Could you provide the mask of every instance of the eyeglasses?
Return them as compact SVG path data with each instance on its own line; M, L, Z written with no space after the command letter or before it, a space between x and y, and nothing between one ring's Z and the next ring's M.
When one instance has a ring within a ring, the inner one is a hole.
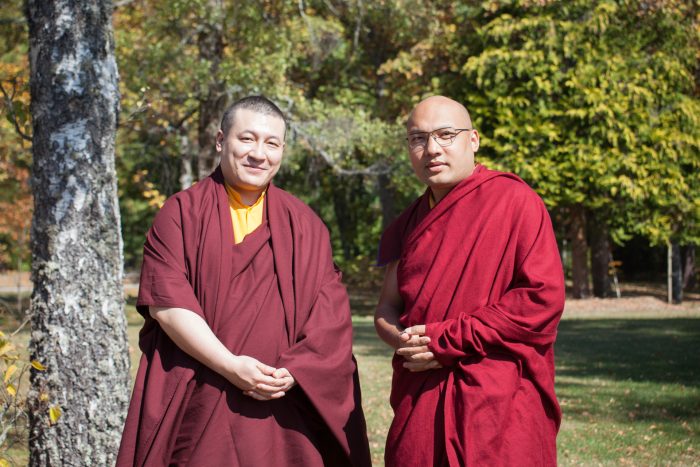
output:
M474 130L472 128L458 129L447 127L434 130L430 132L418 132L410 133L407 138L409 148L413 150L426 147L430 137L431 137L442 147L446 147L452 145L459 133L466 131Z

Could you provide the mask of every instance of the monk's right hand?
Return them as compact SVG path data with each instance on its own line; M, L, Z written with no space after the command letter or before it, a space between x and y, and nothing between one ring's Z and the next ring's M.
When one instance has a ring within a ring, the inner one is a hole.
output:
M441 368L442 367L426 344L430 343L430 338L424 335L425 331L425 327L421 325L414 328L407 328L399 334L399 339L400 343L395 353L406 360L402 366L412 372L417 372Z
M285 393L282 389L286 382L274 377L275 368L264 364L256 359L245 355L233 356L229 366L229 370L225 376L230 382L243 391L245 395L252 397L258 400L269 400L283 397Z

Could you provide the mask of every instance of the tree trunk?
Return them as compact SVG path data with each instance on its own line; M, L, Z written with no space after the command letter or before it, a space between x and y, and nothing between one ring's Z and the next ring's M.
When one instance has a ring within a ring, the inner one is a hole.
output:
M667 303L672 305L673 290L672 277L673 273L672 262L672 245L669 241L667 244Z
M382 233L396 217L396 209L395 198L396 194L392 184L389 174L385 173L378 174L377 182L377 186L382 212Z
M209 95L199 103L198 136L198 177L200 180L210 175L219 163L219 155L216 150L215 146L217 133L220 126L220 119L225 109L226 101L224 90L224 86L220 83L212 83L209 90Z
M220 120L225 109L227 101L225 83L220 81L218 77L220 64L224 57L224 47L223 22L221 18L223 14L221 0L209 0L209 11L211 15L199 34L197 39L200 58L209 63L209 73L212 79L207 89L207 94L200 99L198 117L198 176L200 180L210 175L219 163L219 155L216 151L215 145L217 133L220 127Z
M352 202L362 184L362 179L359 177L346 177L338 181L332 192L333 205L343 253L344 260L350 260L357 256L358 252L357 242L357 210L352 206Z
M47 367L45 371L32 370L30 394L30 465L114 465L129 399L129 363L122 286L122 247L114 154L115 135L119 106L118 78L111 21L113 6L111 1L79 2L68 0L28 0L26 6L29 34L31 112L33 120L33 178L34 212L31 234L33 292L30 348L32 357ZM50 422L49 408L63 412L55 423Z
M682 301L682 270L681 249L678 242L673 242L672 245L672 302L679 305Z
M571 240L572 248L572 265L573 297L578 299L590 296L588 258L588 246L586 238L586 220L584 208L580 206L575 206L571 208L570 231L569 235Z
M685 247L684 257L683 278L683 290L691 290L695 287L696 283L695 258L695 245L692 244Z
M187 135L186 127L183 123L180 136L180 150L181 152L180 157L181 167L179 180L180 190L185 190L191 187L195 181L193 169L193 154L189 138Z
M611 284L609 272L610 245L607 225L603 222L598 222L595 228L591 230L591 268L593 287L593 293L595 297L604 298L611 296Z

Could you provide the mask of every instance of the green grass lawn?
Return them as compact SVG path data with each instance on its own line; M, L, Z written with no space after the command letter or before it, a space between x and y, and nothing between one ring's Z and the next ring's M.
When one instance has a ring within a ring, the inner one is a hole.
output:
M700 321L699 317L666 319L659 315L658 319L591 319L562 321L556 347L557 369L557 393L564 412L564 419L558 440L560 464L565 465L598 464L623 465L700 465L700 357L698 353L700 341Z
M616 300L604 300L593 315L565 315L560 325L556 351L557 373L557 393L565 416L558 439L559 461L561 465L700 465L700 310L696 305L680 313L672 313L660 300L653 310L645 310L642 316L616 308ZM371 316L355 316L353 320L356 356L358 361L371 448L375 465L382 465L384 441L392 415L388 402L391 374L390 360L392 353L375 335ZM130 301L127 310L131 358L134 374L140 355L137 344L138 332L142 321ZM12 331L11 322L2 319L0 327L3 331ZM13 449L14 459L26 459L26 453ZM23 332L21 339L28 340L28 333Z
M557 392L564 414L558 441L559 465L700 465L700 317L666 319L660 313L656 319L564 319L560 325L556 351L557 373ZM355 352L358 360L363 393L363 405L367 418L373 462L381 466L386 433L392 416L388 401L391 376L391 351L376 339L371 318L357 317L353 320L355 333Z

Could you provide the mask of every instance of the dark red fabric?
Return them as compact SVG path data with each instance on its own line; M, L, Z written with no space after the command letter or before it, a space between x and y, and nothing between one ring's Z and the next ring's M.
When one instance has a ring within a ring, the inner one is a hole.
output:
M426 194L412 204L383 234L378 263L385 264L398 259L398 285L405 307L400 319L403 326L426 324L431 350L445 368L413 373L402 368L403 358L394 356L391 402L395 415L388 435L385 458L387 466L468 465L556 465L556 440L561 414L554 390L554 341L564 302L563 272L550 219L542 201L525 183L514 175L491 171L479 165L473 174L453 189L430 211Z
M207 465L370 465L369 452L356 365L351 353L352 331L348 299L338 271L333 266L327 229L314 213L298 199L271 185L266 196L267 222L238 245L233 245L229 204L219 168L213 175L169 199L158 213L146 241L137 309L147 318L139 339L143 353L122 439L117 465L166 465L171 461L200 465L204 458ZM280 400L260 402L243 395L240 390L180 350L148 315L148 306L167 306L187 308L201 315L216 334L234 353L253 356L272 366L288 368L299 384Z

